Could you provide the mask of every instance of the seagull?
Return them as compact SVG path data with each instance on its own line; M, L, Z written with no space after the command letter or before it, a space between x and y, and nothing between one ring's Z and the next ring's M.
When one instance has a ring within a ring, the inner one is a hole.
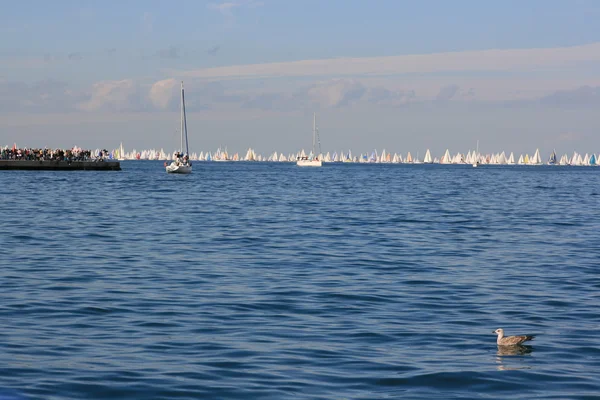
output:
M500 328L492 332L497 334L497 346L515 346L520 345L526 341L533 340L535 336L531 335L511 336L504 336L504 330Z

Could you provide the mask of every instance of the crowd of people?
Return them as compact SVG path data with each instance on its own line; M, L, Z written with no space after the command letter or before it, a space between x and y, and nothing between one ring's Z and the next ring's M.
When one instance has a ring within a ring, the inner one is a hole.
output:
M87 150L76 147L71 149L25 148L17 148L13 146L12 148L6 147L2 148L0 152L0 159L5 160L52 161L101 161L108 157L109 153L106 149L100 151L93 154L91 150Z

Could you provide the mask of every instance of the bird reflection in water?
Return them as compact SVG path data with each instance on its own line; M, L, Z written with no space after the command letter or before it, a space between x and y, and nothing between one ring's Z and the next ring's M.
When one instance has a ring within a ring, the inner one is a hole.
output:
M496 362L498 363L497 368L499 370L509 370L530 369L530 366L517 366L507 365L506 361L512 360L508 357L521 356L525 356L531 354L533 350L532 346L516 345L514 346L498 346ZM515 361L518 359L514 359Z

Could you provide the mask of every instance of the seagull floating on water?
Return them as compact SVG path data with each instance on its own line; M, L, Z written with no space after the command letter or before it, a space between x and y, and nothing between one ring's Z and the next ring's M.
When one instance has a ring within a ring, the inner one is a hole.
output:
M497 335L497 345L502 346L514 346L519 345L527 341L533 340L535 336L531 335L509 336L504 337L504 330L500 328L494 331Z

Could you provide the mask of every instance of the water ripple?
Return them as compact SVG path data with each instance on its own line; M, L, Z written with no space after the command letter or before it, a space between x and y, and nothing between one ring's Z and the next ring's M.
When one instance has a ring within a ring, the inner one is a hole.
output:
M291 165L242 163L196 163L194 175L166 176L161 162L124 162L121 173L84 171L71 173L10 171L0 174L4 215L1 224L3 267L0 271L0 399L88 399L393 398L537 398L575 399L596 398L600 390L600 363L597 260L600 255L597 187L600 179L595 168L504 167L479 169L445 166L327 165L320 169L304 170ZM498 349L492 331L501 326L509 333L537 334L530 347Z

